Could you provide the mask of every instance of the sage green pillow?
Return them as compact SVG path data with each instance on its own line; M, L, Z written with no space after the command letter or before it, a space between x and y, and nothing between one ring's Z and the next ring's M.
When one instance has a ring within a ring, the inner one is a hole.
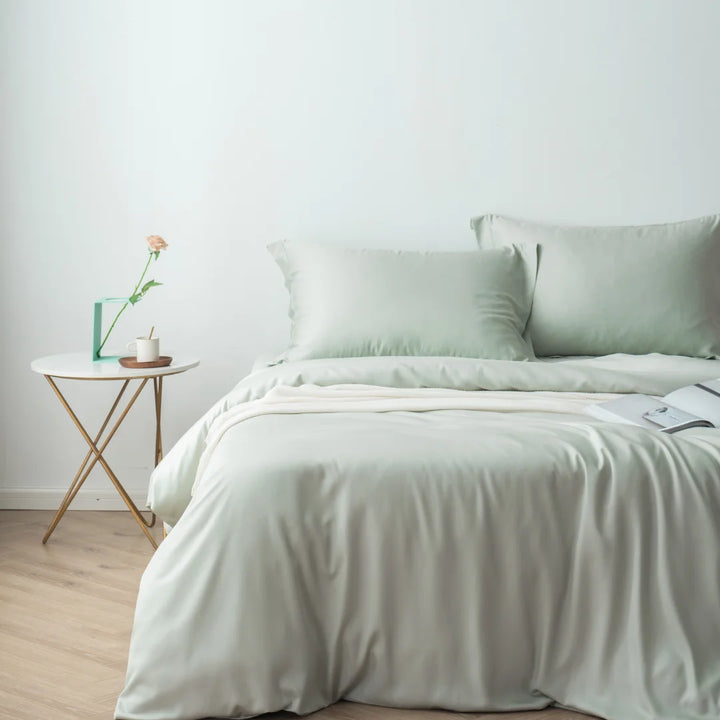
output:
M621 227L567 227L545 226L495 215L486 215L470 221L481 248L509 247L519 243L538 243L539 249L537 281L528 332L537 356L568 355L605 355L615 353L642 354L657 353L715 358L720 356L720 216L716 215L671 224Z
M520 247L511 246L482 251L458 252L411 252L350 249L313 243L282 241L267 247L283 272L290 297L291 345L285 356L286 360L383 355L457 356L511 360L528 360L533 352L522 336L530 311L537 264L536 246Z

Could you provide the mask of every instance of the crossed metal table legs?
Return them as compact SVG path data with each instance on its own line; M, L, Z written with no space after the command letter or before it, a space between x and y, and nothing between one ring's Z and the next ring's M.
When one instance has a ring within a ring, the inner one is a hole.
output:
M53 532L95 465L99 462L153 547L157 549L157 544L149 529L155 525L156 517L153 513L149 521L145 519L103 456L104 452L112 438L150 378L153 380L156 422L155 449L154 461L156 466L162 458L161 416L162 396L162 377L142 378L139 386L100 445L101 439L130 382L130 378L125 380L100 429L93 440L87 432L50 375L44 375L47 380L90 448L75 476L42 541L44 545Z

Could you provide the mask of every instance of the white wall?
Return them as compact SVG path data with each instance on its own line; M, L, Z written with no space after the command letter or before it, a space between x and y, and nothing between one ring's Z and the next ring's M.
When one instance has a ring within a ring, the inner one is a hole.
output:
M2 245L2 503L29 506L55 503L86 449L43 379L28 370L34 356L90 348L92 301L101 295L128 294L144 259L144 236L158 232L171 243L153 273L165 284L129 313L117 339L125 340L157 324L168 352L202 355L201 368L166 382L165 436L168 444L248 370L255 354L282 347L287 334L286 301L280 277L263 246L284 237L389 247L462 249L473 247L468 218L486 210L567 223L647 223L687 218L720 210L720 4L711 0L331 0L196 1L0 0L0 151L0 226ZM118 436L109 457L121 478L142 496L151 464L151 402L149 393ZM64 387L91 428L100 420L113 388L66 382ZM85 499L113 497L107 479L95 470Z

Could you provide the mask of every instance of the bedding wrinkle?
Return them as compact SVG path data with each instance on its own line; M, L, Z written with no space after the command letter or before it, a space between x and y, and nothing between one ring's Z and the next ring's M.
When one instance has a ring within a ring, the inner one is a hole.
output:
M702 537L695 537L697 525L680 512L683 493L696 495L698 511L706 516L709 508L702 500L703 493L698 491L693 468L684 454L679 453L675 459L675 472L668 482L652 486L655 497L651 507L657 514L656 556L659 581L657 591L658 611L663 613L668 630L675 639L675 651L666 650L659 654L652 681L672 690L684 705L692 705L693 699L703 694L696 678L701 676L699 669L713 659L713 655L701 652L703 636L708 632L707 619L697 615L689 615L682 611L687 602L687 594L694 595L705 578L713 573L712 566L698 568L696 558L689 550L702 546ZM675 543L668 552L662 552L662 537L669 534L685 541ZM720 662L720 622L716 622L714 630L717 643L714 653L716 662ZM714 588L720 598L720 583L716 582ZM720 566L720 559L716 553L715 569ZM670 455L668 448L662 447L663 456ZM714 515L716 523L720 512Z
M621 617L627 602L621 591L613 592L610 588L623 588L624 581L613 562L614 553L622 552L625 529L618 516L623 506L622 485L615 480L615 469L618 459L627 462L627 458L617 458L623 446L616 447L611 451L594 427L587 428L589 442L594 451L586 455L576 454L577 461L582 462L582 457L587 457L583 473L584 489L579 517L583 532L576 532L572 567L575 578L573 583L578 587L586 587L594 572L606 578L606 585L598 592L590 594L586 617L593 619L601 630L595 638L599 650L598 657L617 657L623 640L622 633L618 631L616 618ZM602 667L597 667L599 678L610 684L613 679L606 676ZM587 538L581 547L581 538Z
M322 676L322 668L332 666L326 649L330 647L325 638L325 619L329 611L322 595L316 596L315 588L324 584L326 571L325 538L319 530L315 516L317 486L321 495L324 482L322 465L313 463L304 469L305 481L300 485L289 483L287 474L280 481L279 491L291 496L290 502L297 510L289 517L298 519L298 523L290 523L285 514L275 513L268 507L269 543L280 551L272 555L287 562L272 569L283 580L276 590L281 593L289 591L289 597L285 597L284 608L292 607L292 614L287 624L288 628L302 628L302 642L296 644L291 634L287 638L285 654L277 657L276 662L281 661L283 666L275 668L273 674L283 680L282 694L289 697L294 694L298 705L312 701L313 697L324 696L328 691L327 678ZM298 664L289 656L302 650L306 646L317 659L316 663Z
M365 560L361 557L362 547L355 542L367 532L364 528L367 522L364 504L354 503L349 495L343 492L338 484L330 482L328 485L332 494L328 496L331 501L324 513L322 526L325 534L328 564L328 588L337 599L337 605L328 612L326 628L328 646L332 653L326 670L332 697L341 697L358 683L362 677L375 671L374 649L377 639L377 632L363 633L354 606L358 598L364 598L370 590L367 581ZM333 462L335 472L340 472L340 468ZM355 657L351 648L356 648Z

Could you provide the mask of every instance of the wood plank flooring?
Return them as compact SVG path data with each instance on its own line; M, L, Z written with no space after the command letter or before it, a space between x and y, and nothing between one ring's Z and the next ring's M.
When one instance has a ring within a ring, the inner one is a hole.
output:
M115 702L123 684L136 594L142 571L152 555L152 548L128 512L69 511L45 547L40 542L53 513L44 511L0 511L0 720L112 720ZM311 716L315 720L589 720L589 716L557 709L532 713L470 714L389 709L349 703L338 703ZM283 714L285 720L294 716Z

